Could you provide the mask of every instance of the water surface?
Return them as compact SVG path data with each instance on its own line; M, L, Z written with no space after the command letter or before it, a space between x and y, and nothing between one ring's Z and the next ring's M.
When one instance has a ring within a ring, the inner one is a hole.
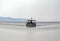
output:
M60 41L60 24L56 25L52 25L48 26L38 26L34 28L29 28L25 26L21 27L23 26L14 26L4 25L0 25L0 41Z

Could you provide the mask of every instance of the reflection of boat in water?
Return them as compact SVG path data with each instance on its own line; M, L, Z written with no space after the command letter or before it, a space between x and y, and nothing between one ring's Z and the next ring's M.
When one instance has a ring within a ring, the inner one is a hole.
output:
M32 20L27 20L26 26L29 27L36 27L36 21L31 19Z

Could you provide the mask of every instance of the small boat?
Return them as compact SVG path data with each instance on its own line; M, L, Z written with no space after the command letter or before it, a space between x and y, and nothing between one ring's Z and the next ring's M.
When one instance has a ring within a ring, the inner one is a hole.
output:
M34 20L30 19L32 20L27 20L26 27L36 27L36 20Z

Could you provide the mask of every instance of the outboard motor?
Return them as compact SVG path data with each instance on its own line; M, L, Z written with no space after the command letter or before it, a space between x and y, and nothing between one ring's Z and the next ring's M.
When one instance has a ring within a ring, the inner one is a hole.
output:
M34 20L27 20L26 26L29 27L36 27L36 21Z

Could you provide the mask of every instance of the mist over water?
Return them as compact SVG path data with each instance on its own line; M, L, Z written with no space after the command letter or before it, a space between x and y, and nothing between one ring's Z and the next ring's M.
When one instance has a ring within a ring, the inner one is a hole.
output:
M60 41L60 26L58 25L57 27L56 24L53 28L53 26L49 26L43 27L45 26L39 26L35 28L31 28L19 26L14 26L4 25L0 25L0 41Z

